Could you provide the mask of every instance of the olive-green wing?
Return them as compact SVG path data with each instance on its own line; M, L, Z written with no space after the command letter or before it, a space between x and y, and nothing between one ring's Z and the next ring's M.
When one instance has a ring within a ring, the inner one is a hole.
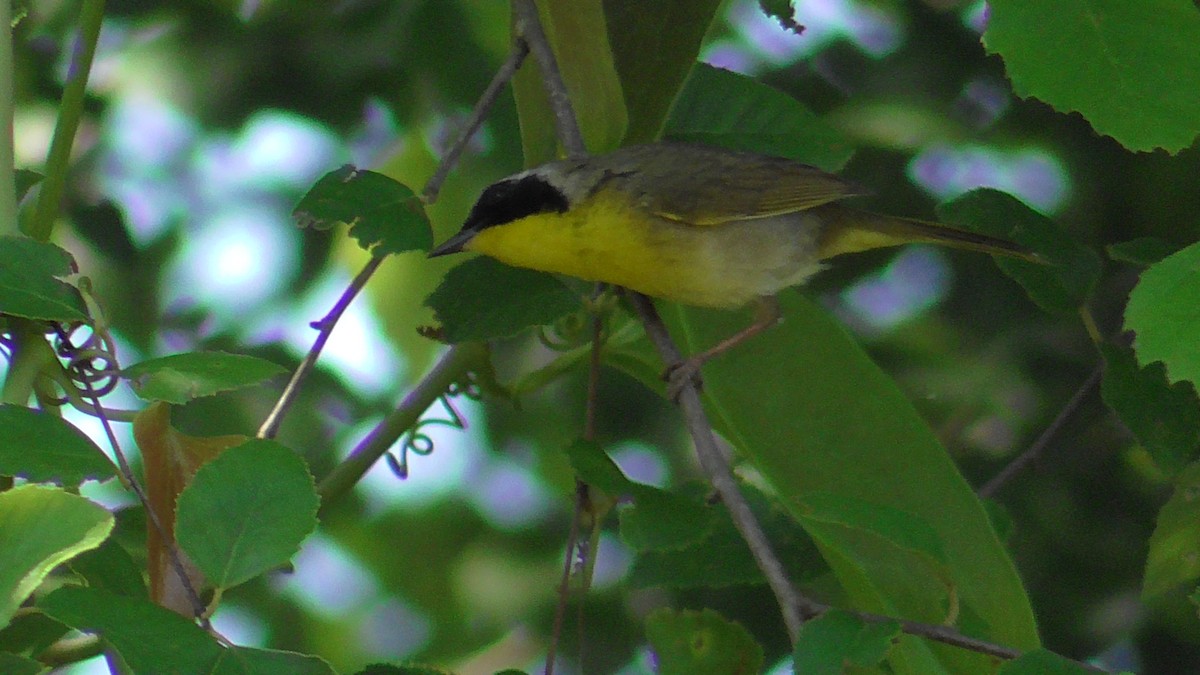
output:
M698 225L718 225L730 221L761 218L802 211L848 197L868 194L859 186L818 168L790 160L751 153L720 151L700 146L678 146L675 152L657 156L647 162L645 176L653 176L656 184L651 188L638 191L643 206L662 218Z

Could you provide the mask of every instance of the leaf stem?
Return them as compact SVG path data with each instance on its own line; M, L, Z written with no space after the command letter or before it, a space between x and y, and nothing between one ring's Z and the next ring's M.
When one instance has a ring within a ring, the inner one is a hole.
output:
M59 115L53 135L45 168L45 174L32 220L29 224L27 234L40 241L48 241L51 236L65 186L74 138L81 119L86 88L101 27L104 9L104 0L83 0L80 16L80 28L71 59L67 81L59 108Z
M0 236L18 233L15 185L13 135L14 100L13 71L14 66L11 12L11 3L3 2L0 6L0 92L3 96L0 100Z

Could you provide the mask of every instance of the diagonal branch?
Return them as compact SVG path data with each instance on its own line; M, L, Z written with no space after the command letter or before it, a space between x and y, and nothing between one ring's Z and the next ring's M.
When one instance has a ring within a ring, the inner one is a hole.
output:
M679 404L703 469L729 511L735 525L750 549L778 602L792 642L796 640L803 621L822 612L820 607L796 591L788 579L782 564L739 489L728 464L719 449L695 385L689 380L679 393ZM684 359L673 341L650 299L639 293L629 293L631 300L644 325L649 336L664 363L679 363Z
M341 316L379 267L384 258L373 256L360 271L327 315L312 325L318 330L318 336L257 433L257 438L273 438L277 433L284 417L298 395L303 382L314 367L319 356ZM444 155L423 190L423 200L428 204L435 202L445 180L460 158L465 147L491 111L505 85L510 81L530 50L524 40L515 40L507 59L479 99L459 138Z
M504 88L511 80L529 52L528 44L523 39L516 39L508 58L498 71L481 96L466 123L459 138L446 152L435 171L425 186L422 196L426 204L435 202L446 179L477 130L481 127Z
M554 116L557 135L568 155L573 158L586 157L587 151L569 95L551 46L542 27L537 7L533 0L513 0L512 6L516 17L516 28L520 37L527 43L538 65Z
M1096 366L1091 374L1066 403L1054 419L1028 448L1010 462L996 475L976 491L979 498L993 498L1012 478L1034 462L1040 457L1056 434L1073 414L1078 410L1089 393L1098 385L1103 373L1103 364Z
M689 383L680 394L680 402L703 469L722 498L742 535L746 540L779 603L790 638L794 643L803 620L801 613L812 614L809 602L796 593L764 533L737 487L730 468L718 450L711 427L703 410L697 388ZM526 41L541 70L543 82L555 115L556 127L560 140L571 157L585 156L586 151L569 96L550 45L541 26L534 0L512 0L521 37ZM649 300L639 294L631 294L649 334L667 363L678 363L682 358Z

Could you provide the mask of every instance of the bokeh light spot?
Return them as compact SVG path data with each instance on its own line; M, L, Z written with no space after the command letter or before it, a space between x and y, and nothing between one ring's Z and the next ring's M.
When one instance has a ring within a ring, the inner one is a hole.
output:
M318 533L309 537L294 558L294 573L274 577L276 587L304 607L306 611L316 616L332 619L342 618L358 610L376 595L378 585L374 575L335 542Z
M930 247L915 246L904 249L884 269L861 280L844 290L841 295L843 307L851 316L847 317L851 324L863 327L869 332L876 333L888 330L932 307L943 298L950 286L950 272L942 253Z

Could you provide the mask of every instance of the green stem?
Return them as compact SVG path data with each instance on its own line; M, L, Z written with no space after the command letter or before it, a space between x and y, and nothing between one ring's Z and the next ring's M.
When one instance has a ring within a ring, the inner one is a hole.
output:
M406 430L412 427L423 413L454 383L461 380L465 374L486 357L486 347L481 343L461 343L448 350L430 372L404 398L400 405L375 427L341 464L336 467L318 486L323 512L332 503L347 493L381 456L388 451Z
M32 221L28 225L27 234L40 241L48 241L51 236L65 186L73 142L82 114L84 97L103 18L104 0L83 0L80 17L80 30L75 52L72 56L68 78L60 105L58 118L45 168L45 175Z
M68 665L92 658L102 653L105 647L104 642L97 636L91 635L81 637L65 638L55 642L36 656L37 660L51 667Z
M34 391L37 378L47 364L47 355L53 360L53 354L49 351L42 335L38 332L36 323L23 319L11 318L10 323L10 331L13 347L8 369L3 384L0 388L0 403L28 406L30 398ZM12 477L0 475L0 492L11 489L14 483Z
M0 402L28 407L30 398L34 391L37 378L44 368L53 358L53 354L46 346L45 339L37 329L37 324L26 320L13 318L11 322L11 330L13 350L8 369L0 394Z
M13 52L10 2L0 2L0 236L18 233L16 214L13 138L14 87L13 82Z

